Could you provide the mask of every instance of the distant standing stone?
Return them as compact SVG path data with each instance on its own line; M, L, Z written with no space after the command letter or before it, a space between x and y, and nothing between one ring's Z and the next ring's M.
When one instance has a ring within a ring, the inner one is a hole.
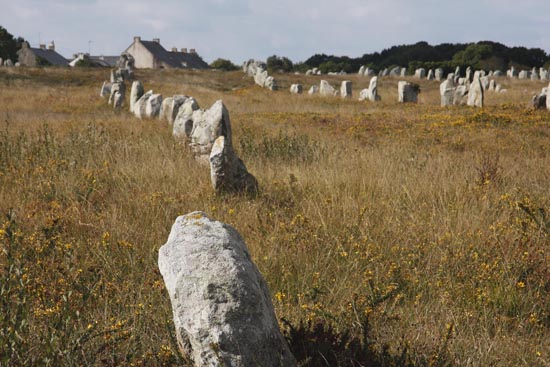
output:
M351 98L352 96L352 82L350 81L344 81L341 83L340 94L341 98Z
M161 107L163 98L161 94L152 94L146 103L145 112L146 117L151 118L153 118L158 117Z
M301 84L292 84L290 88L290 93L295 94L302 94L303 89Z
M418 94L419 86L405 81L398 81L398 101L401 103L417 103Z
M473 80L473 81L470 85L468 93L468 103L467 101L468 106L477 107L483 107L484 97L484 89L481 82L479 78L477 78Z
M198 104L193 97L181 96L183 100L179 108L176 116L174 120L172 133L174 137L179 140L182 139L190 139L193 128L193 112L200 109Z
M144 92L143 84L139 81L133 81L132 83L130 99L130 112L134 112L134 107L139 99L143 96Z
M319 91L319 87L315 85L313 85L313 87L312 85L308 91L308 94L311 95L317 94Z
M454 101L454 96L456 88L453 81L451 80L445 80L440 86L441 106L443 107L453 105Z
M415 74L415 78L420 79L424 79L426 76L426 72L424 68L418 68L420 69L416 69Z
M178 217L173 225L167 241L159 250L158 264L171 301L177 341L182 353L190 358L196 367L236 366L241 367L295 367L296 363L279 328L267 284L255 265L243 239L233 227L211 219L201 212L195 212Z
M320 95L323 96L333 96L336 94L336 90L325 80L321 80L320 82L319 91Z
M444 78L444 73L443 69L439 68L438 67L435 71L435 79L438 81L442 81Z

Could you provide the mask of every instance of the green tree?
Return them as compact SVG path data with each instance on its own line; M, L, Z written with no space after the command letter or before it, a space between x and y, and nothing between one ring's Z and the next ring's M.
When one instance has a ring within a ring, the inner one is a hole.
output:
M15 62L17 59L17 51L21 46L21 45L24 40L21 38L14 38L14 36L7 31L4 27L0 26L0 56L3 60L10 59Z
M230 71L238 70L239 68L238 66L234 64L229 60L221 58L217 58L219 59L214 60L210 65L211 68L219 70Z
M275 55L268 57L266 64L267 64L268 71L272 72L276 71L289 72L293 70L293 64L291 60L286 57L279 57Z
M480 68L481 61L487 59L491 57L493 52L491 45L481 44L470 44L465 50L457 52L453 57L453 62L458 65L465 66L471 66L474 68Z

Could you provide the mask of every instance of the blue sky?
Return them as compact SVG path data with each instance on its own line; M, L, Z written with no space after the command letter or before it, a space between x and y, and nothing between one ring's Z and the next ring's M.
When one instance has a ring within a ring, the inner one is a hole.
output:
M33 45L55 41L57 50L66 57L78 52L87 52L90 46L93 55L118 55L132 42L133 36L138 35L145 39L160 38L164 47L195 48L208 63L221 56L239 64L249 58L264 59L271 55L287 56L294 61L302 61L316 53L356 56L397 45L426 41L432 44L493 40L512 46L540 47L550 53L550 0L466 0L458 1L436 0L303 0L157 0L0 0L0 24L16 36L23 36Z

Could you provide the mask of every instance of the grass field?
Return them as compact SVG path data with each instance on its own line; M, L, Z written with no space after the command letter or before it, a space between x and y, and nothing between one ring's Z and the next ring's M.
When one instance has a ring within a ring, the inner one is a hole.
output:
M162 120L138 120L126 110L115 113L99 95L100 84L108 75L108 70L0 69L0 365L172 365L186 363L176 347L169 299L157 266L157 254L177 216L198 210L235 227L242 235L270 288L276 311L294 353L304 366L550 366L550 111L531 111L526 104L544 83L501 79L506 94L487 93L485 109L463 107L439 108L439 83L422 81L418 105L397 104L397 79L384 78L379 81L380 103L358 102L359 90L368 86L369 77L325 77L335 86L345 78L353 81L354 100L289 94L290 83L301 82L306 90L321 78L301 75L276 75L282 88L277 93L258 88L243 72L187 71L137 71L145 87L165 95L184 94L193 96L204 109L221 98L230 112L235 149L259 181L259 196L214 195L208 169L196 163L185 146L173 140L170 127Z

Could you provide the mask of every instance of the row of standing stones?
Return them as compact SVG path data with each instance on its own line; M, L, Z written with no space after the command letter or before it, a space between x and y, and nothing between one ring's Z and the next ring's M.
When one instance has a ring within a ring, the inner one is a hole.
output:
M244 163L237 155L233 148L231 126L229 112L221 100L216 101L208 110L202 109L193 97L180 95L164 98L159 94L155 94L152 90L144 92L143 84L139 81L132 81L129 110L139 119L150 118L158 118L165 121L172 129L172 134L176 140L188 145L194 157L199 163L210 166L212 186L216 192L242 192L253 194L257 192L258 186L256 178L249 173ZM116 109L120 109L125 101L126 82L119 80L112 83L104 82L100 94L104 97L109 96L109 103Z
M267 284L252 259L245 243L237 231L230 226L211 219L201 212L194 212L187 215L178 217L173 225L167 241L159 250L158 265L170 297L178 345L182 353L193 361L194 366L241 366L294 367L297 363L281 333ZM216 190L243 191L257 191L257 182L233 151L231 129L228 111L220 99L208 110L200 109L194 98L181 95L165 98L150 91L145 93L141 81L133 81L130 98L130 112L140 119L157 117L171 125L175 139L185 139L199 162L210 162L212 183ZM124 81L120 80L113 83L104 83L101 93L103 97L109 96L110 101L118 110L123 104L125 92Z
M485 92L506 93L507 89L502 88L502 85L496 82L496 78L504 77L504 73L498 70L486 72L482 70L474 70L470 67L466 68L465 75L461 78L461 70L458 66L453 73L449 73L444 80L444 70L440 68L426 72L424 68L415 69L414 78L421 79L443 81L440 85L441 106L460 105L466 105L476 107L483 107ZM369 87L360 91L359 101L380 101L381 99L377 92L378 77L405 77L407 68L397 67L380 71L377 77L373 69L363 65L357 73L362 76L371 76ZM271 90L277 89L277 85L273 77L268 76L265 63L250 59L243 64L243 71L250 76L254 77L256 84ZM318 94L322 96L340 96L344 98L352 98L352 82L347 80L342 81L339 92L325 80L321 80L319 86L313 84L308 91L309 95ZM512 66L506 73L507 77L533 81L542 80L550 80L550 72L542 67L538 69L516 71ZM398 102L405 103L417 103L420 88L417 84L404 81L398 81ZM547 108L547 95L550 88L543 88L540 94L534 95L530 104L535 108ZM291 84L290 89L290 94L301 94L305 91L301 84ZM322 75L321 70L314 68L307 71L305 75ZM341 72L339 73L327 73L331 75L343 75L347 73Z

